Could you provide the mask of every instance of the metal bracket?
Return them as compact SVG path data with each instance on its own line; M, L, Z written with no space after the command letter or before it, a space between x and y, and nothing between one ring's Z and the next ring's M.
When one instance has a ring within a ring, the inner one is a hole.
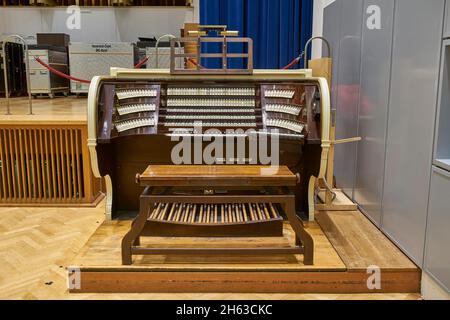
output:
M314 40L322 40L325 44L327 46L328 52L328 57L332 58L332 51L331 46L329 42L326 38L319 36L315 36L317 37L313 37L306 42L304 50L304 67L307 68L308 58L308 47L312 42Z

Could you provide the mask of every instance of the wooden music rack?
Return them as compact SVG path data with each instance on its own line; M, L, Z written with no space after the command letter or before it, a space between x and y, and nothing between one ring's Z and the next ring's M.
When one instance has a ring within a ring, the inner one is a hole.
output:
M253 74L253 39L238 36L240 32L227 30L227 26L217 25L199 25L197 31L188 31L188 37L170 39L170 74L186 74L190 75L203 74ZM201 66L202 60L207 59L221 59L221 69L209 69ZM206 53L202 52L203 44L210 44L214 43L221 44L221 52L217 53ZM186 45L196 45L196 53L176 53L175 48L177 44ZM246 68L239 69L229 68L229 60L235 58L246 60ZM186 59L186 61L195 61L195 69L177 68L176 59ZM229 53L230 44L242 44L242 51L238 53ZM214 37L209 36L212 32L216 32L218 36Z
M282 166L277 169L267 166L248 165L198 166L194 165L190 166L151 165L144 172L136 177L137 184L146 188L140 197L140 211L129 232L122 239L122 264L132 265L132 255L198 254L211 255L249 255L304 254L304 265L312 265L314 245L312 237L304 228L301 220L297 217L295 207L295 196L291 189L298 183L297 177L286 167ZM255 230L268 236L282 236L283 212L296 235L296 244L290 247L242 248L172 248L157 247L149 248L140 246L140 236L195 236L250 237ZM280 232L272 231L275 225L281 225Z

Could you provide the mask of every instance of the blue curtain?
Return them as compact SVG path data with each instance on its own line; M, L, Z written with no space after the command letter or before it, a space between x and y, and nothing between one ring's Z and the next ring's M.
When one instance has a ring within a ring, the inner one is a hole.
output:
M227 25L229 30L238 30L243 37L249 37L253 39L254 55L254 68L278 69L285 66L301 53L308 38L311 38L312 32L313 0L200 0L200 24L205 25ZM206 68L220 68L220 59L206 59L202 62ZM209 44L204 46L202 50L209 53L220 52L221 48L215 44ZM242 68L244 64L243 59L230 59L230 68ZM242 45L236 44L229 47L229 52L238 52L244 49ZM295 67L303 67L303 62Z

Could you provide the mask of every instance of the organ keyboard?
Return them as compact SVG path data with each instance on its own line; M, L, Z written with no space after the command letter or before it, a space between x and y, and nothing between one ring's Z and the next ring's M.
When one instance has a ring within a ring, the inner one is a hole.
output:
M109 198L107 209L108 214L135 211L138 207L138 199L141 189L135 185L133 179L136 172L140 172L149 164L172 164L171 152L178 141L174 141L174 136L206 137L218 134L231 138L236 137L266 136L279 138L279 157L281 165L285 165L301 177L301 182L297 188L297 211L307 211L308 178L324 172L329 144L329 91L325 80L311 77L309 71L263 70L254 70L253 74L225 75L192 75L170 74L169 70L130 70L113 68L111 76L94 77L90 87L88 108L89 144L93 169L96 176L106 176ZM216 129L213 135L210 129Z
M157 90L141 89L137 90L121 90L116 92L116 93L118 100L134 99L139 98L147 98L145 97L153 98L157 96Z
M273 84L255 84L251 85L244 83L237 85L226 83L216 82L209 87L202 83L198 84L193 83L191 87L172 82L148 83L136 83L136 89L123 82L105 83L103 87L103 99L109 103L106 122L102 122L104 131L100 139L106 142L118 137L137 134L166 134L176 129L189 129L200 124L204 129L217 128L223 132L227 129L253 129L267 133L276 128L282 133L293 138L302 139L309 135L313 138L320 136L319 123L314 123L311 104L315 103L313 93L319 90L316 85L308 84L283 83ZM308 123L308 116L313 120ZM310 98L305 94L310 93Z
M131 105L125 105L117 107L117 111L120 117L121 116L136 113L152 112L156 111L156 105L154 104L133 104Z

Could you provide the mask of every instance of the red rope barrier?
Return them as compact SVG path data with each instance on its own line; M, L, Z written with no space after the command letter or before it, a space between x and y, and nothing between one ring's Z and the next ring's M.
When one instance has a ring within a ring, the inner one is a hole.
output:
M35 56L35 60L40 64L46 68L51 72L55 74L64 78L78 82L85 83L89 84L91 81L83 79L81 79L65 74L57 70L45 63L39 58ZM290 63L283 68L285 70L289 69L295 65L300 62L300 57L297 57ZM149 57L146 57L135 65L133 68L138 69L149 60ZM200 66L200 70L205 68L202 66L194 60L190 58L187 58L188 61L196 66Z
M149 60L149 57L145 57L145 58L137 63L134 67L136 69L138 69Z
M53 73L64 78L78 82L85 83L89 84L91 82L89 80L81 79L65 74L55 69L49 65L43 62L40 58L36 57L36 61L43 66ZM137 69L139 68L148 61L149 57L146 57L133 67Z
M285 70L289 69L298 63L299 63L299 62L301 58L299 57L296 58L282 69Z
M67 79L83 83L85 83L89 84L91 82L88 80L80 79L63 73L55 69L42 61L40 58L36 57L35 60L40 64L46 68L51 72L57 75Z
M196 66L198 66L201 68L199 69L204 69L204 67L202 66L194 60L191 58L187 58L188 61Z

